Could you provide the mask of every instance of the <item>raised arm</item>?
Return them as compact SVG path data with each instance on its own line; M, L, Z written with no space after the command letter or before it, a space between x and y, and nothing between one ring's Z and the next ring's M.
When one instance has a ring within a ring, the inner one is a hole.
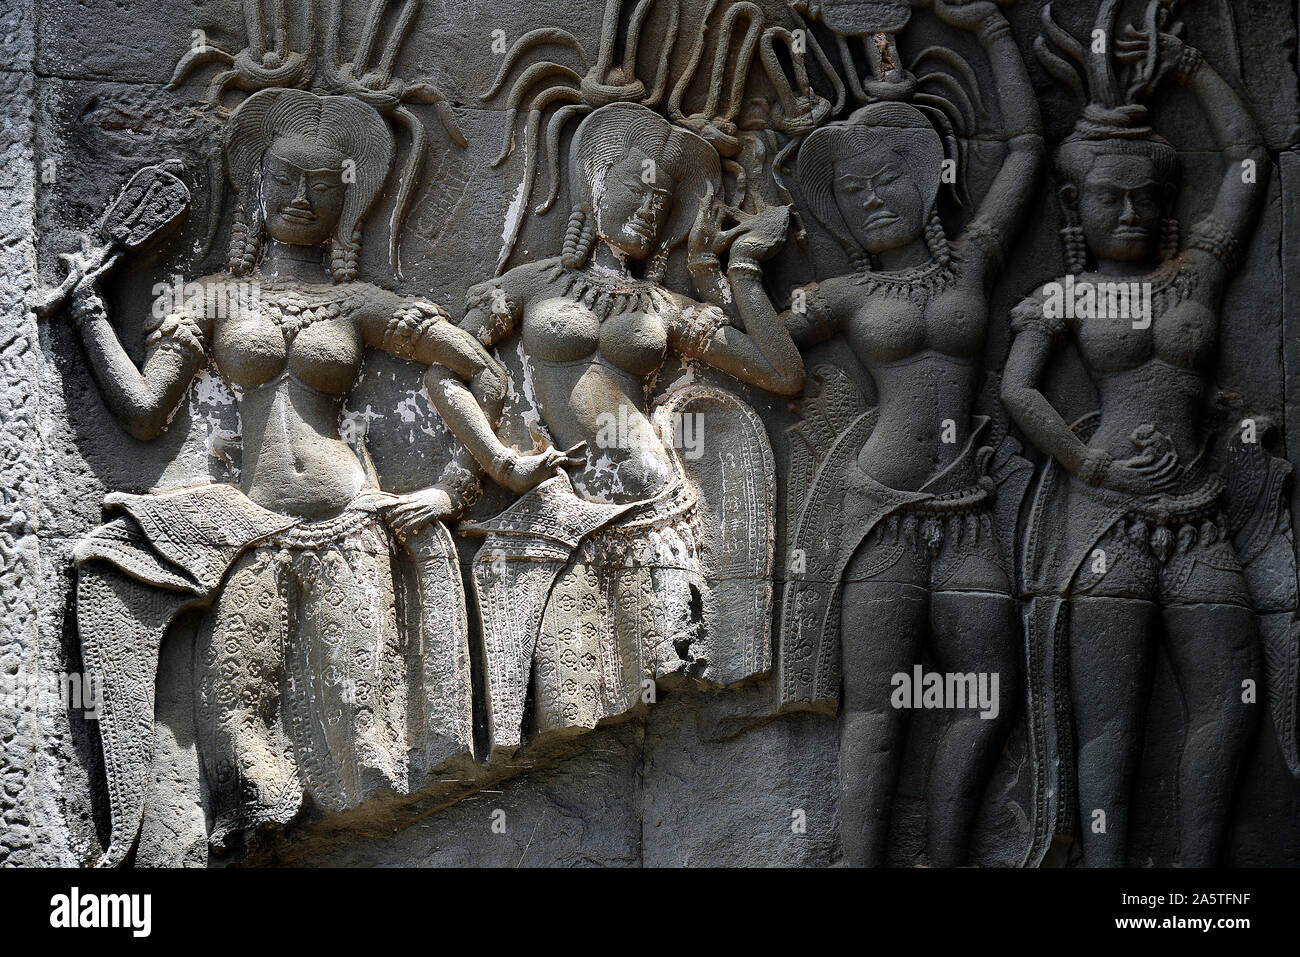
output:
M800 352L786 327L785 320L777 314L763 286L760 262L774 254L782 245L788 225L789 211L784 207L770 207L744 221L731 240L727 277L730 298L745 330L727 324L725 314L717 306L682 310L680 317L670 328L670 345L683 356L698 359L745 382L780 395L793 396L802 392L806 373ZM717 220L702 207L694 232L717 232ZM707 207L712 201L711 194L704 203ZM704 243L716 249L716 243Z
M1238 263L1252 234L1266 198L1269 157L1260 131L1244 101L1196 49L1170 33L1160 33L1157 46L1158 64L1153 71L1152 85L1169 76L1194 94L1221 150L1226 168L1212 212L1191 229L1187 248L1195 254L1207 255L1223 267L1225 277ZM1148 33L1129 26L1117 47L1119 60L1146 65Z
M151 440L160 435L179 406L194 377L206 363L205 347L210 333L210 325L199 308L197 318L188 311L151 318L147 325L146 354L142 367L137 367L124 349L109 317L105 303L96 289L97 274L82 279L74 289L69 311L82 340L93 377L106 404L128 433L140 440Z
M1006 19L992 2L948 3L936 0L934 10L939 19L956 27L973 31L987 55L1005 126L1001 133L1007 144L1009 154L959 241L967 258L978 250L984 260L986 281L991 281L1001 272L1013 238L1037 190L1046 155L1038 102L1019 49Z

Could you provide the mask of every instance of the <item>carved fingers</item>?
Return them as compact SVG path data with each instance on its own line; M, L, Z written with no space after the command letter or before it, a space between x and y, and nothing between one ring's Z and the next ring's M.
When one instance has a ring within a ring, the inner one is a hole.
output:
M449 493L436 486L398 497L397 501L385 508L384 514L392 529L400 538L419 530L434 521L454 516L457 510Z
M498 483L518 494L522 494L554 475L561 469L586 466L586 442L582 442L563 451L546 444L541 450L530 453L521 453L511 450L495 478ZM538 435L534 432L535 441Z
M732 259L747 258L762 261L771 257L783 246L789 226L790 210L789 206L768 206L753 214L747 214L736 211L740 224L733 232L735 237L731 245Z
M39 318L50 318L70 302L75 308L98 300L98 284L101 278L111 272L122 258L121 251L107 247L91 248L89 240L85 235L81 236L83 249L79 252L58 254L68 272L60 285L35 303L34 309Z
M1167 30L1159 29L1151 19L1143 29L1129 23L1125 26L1116 44L1115 59L1135 70L1132 85L1135 96L1144 96L1154 91L1168 77L1177 73L1183 63L1188 47L1182 38L1184 27L1181 22L1172 24Z
M1134 445L1140 450L1138 454L1128 459L1112 463L1106 470L1104 484L1120 490L1138 494L1154 494L1170 490L1176 486L1183 470L1172 439L1149 424L1135 428L1130 438Z
M708 183L689 236L688 253L691 260L696 261L703 257L715 257L725 249L726 241L722 232L721 223L724 207L717 201L712 183Z

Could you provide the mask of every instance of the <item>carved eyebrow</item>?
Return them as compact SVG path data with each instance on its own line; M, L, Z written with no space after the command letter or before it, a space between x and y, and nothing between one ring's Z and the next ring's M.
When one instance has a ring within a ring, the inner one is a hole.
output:
M663 195L670 195L674 192L672 188L660 186L656 184L647 183L638 175L630 170L623 173L625 183L634 184L646 187L653 192Z
M305 173L309 175L338 174L341 170L332 168L309 169L305 169L290 160L273 153L270 153L271 157L300 173Z
M898 171L888 167L884 167L874 174L867 174L854 172L842 174L839 178L839 182L844 183L857 183L874 184L876 180L888 175L896 175Z
M1103 177L1093 181L1097 185L1106 186L1126 190L1135 190L1159 185L1158 181L1151 179L1132 185L1113 179Z

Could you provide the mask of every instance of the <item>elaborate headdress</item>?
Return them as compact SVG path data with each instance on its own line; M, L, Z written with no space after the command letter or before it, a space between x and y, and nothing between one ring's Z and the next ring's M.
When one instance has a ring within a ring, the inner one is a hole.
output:
M215 62L227 66L210 80L207 99L218 106L228 89L249 92L295 89L302 93L309 89L367 104L383 126L387 120L406 132L411 142L400 175L389 230L389 263L400 273L398 243L425 158L427 135L423 124L407 105L414 103L434 106L450 140L462 148L467 143L443 94L426 77L408 81L394 76L395 61L411 29L421 0L404 0L386 40L380 37L382 22L396 0L371 0L352 59L344 63L338 51L342 30L342 0L330 0L321 53L316 53L315 0L301 0L297 16L289 14L289 0L242 0L250 45L236 54L205 44L194 47L178 62L169 86L174 87L196 67ZM205 246L212 244L217 218L214 214ZM387 138L391 165L394 139L390 132ZM216 190L222 178L218 169L212 178ZM296 39L290 40L290 22L297 26ZM239 219L231 247L239 240ZM220 209L221 196L214 198L213 209ZM368 197L362 210L369 207L374 197ZM362 126L373 127L369 119ZM351 193L360 183L348 187ZM346 154L359 163L358 156Z
M571 147L570 169L577 178L575 185L575 205L566 235L564 254L565 265L577 266L587 262L595 240L595 212L608 170L633 150L641 150L656 161L660 169L675 181L673 206L659 238L661 245L646 270L650 278L661 278L669 252L686 239L697 213L698 205L711 185L715 194L721 190L720 160L717 151L698 134L673 125L653 111L635 104L617 103L600 108L585 118L578 128Z
M799 149L795 174L795 189L812 215L839 243L857 267L869 266L869 256L855 238L836 201L834 189L834 171L836 163L855 158L874 146L883 144L899 155L909 175L917 183L929 216L924 235L932 253L937 259L946 260L950 252L938 210L938 199L945 156L944 141L930 119L918 108L905 102L881 101L859 109L846 120L829 124L811 134Z
M361 222L388 178L394 151L393 135L376 109L350 96L323 96L303 90L276 88L257 91L235 110L225 130L224 143L228 173L238 201L232 233L230 271L245 274L255 265L262 232L260 189L263 156L277 139L290 138L307 141L322 151L334 154L341 165L345 158L355 164L355 180L348 185L336 233L331 242L331 269L337 282L356 278Z
M569 31L556 27L537 28L521 36L508 50L493 81L479 99L489 102L503 92L511 75L528 60L508 89L505 141L492 166L502 166L514 152L519 112L524 110L524 165L519 196L521 208L511 219L497 266L503 270L529 212L544 214L556 203L560 187L561 140L567 123L615 102L662 109L674 123L699 133L724 158L739 154L738 120L757 57L779 101L766 123L791 133L803 133L843 106L844 88L815 37L792 7L784 11L786 25L774 24L757 4L743 0L634 0L606 0L599 47L593 57ZM823 78L833 87L834 106L810 86L804 46L815 59ZM541 158L545 158L549 180L546 197L534 209L531 204ZM534 57L534 51L547 46L570 49L575 67L559 61L570 56ZM669 90L670 69L680 60L683 69ZM784 69L778 45L791 65L793 80ZM743 173L728 159L728 169L742 179ZM543 115L552 109L543 138ZM642 73L645 64L651 64L652 76ZM652 37L657 46L648 51Z
M1049 74L1086 103L1083 112L1071 133L1056 150L1054 165L1059 181L1077 188L1081 186L1096 159L1103 155L1134 155L1150 160L1158 176L1166 183L1175 183L1180 169L1175 148L1152 128L1148 108L1139 100L1151 91L1159 31L1166 29L1176 0L1149 0L1144 24L1152 49L1123 84L1117 73L1110 48L1122 0L1103 0L1094 25L1108 40L1099 51L1094 44L1087 49L1053 19L1050 2L1040 12L1044 33L1035 42L1035 52ZM1063 230L1068 264L1073 273L1086 269L1086 247L1076 208L1065 202L1066 225ZM1177 220L1165 219L1165 255L1178 247Z
M942 262L950 253L937 202L945 184L958 207L966 205L964 153L960 138L973 135L988 116L975 72L962 56L942 46L924 47L906 68L895 37L910 21L911 9L906 0L796 0L795 6L833 31L842 71L849 94L862 106L846 119L826 124L802 141L792 141L778 158L776 168L780 184L794 194L860 267L869 266L869 257L853 236L835 201L832 177L834 163L857 155L869 144L884 141L902 156L910 173L920 185L931 212L924 235L933 255ZM941 175L944 160L955 163L956 176ZM789 161L797 149L796 162Z

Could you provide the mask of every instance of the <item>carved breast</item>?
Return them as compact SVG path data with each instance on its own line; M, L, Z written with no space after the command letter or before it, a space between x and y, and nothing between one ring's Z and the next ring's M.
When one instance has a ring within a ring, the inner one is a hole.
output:
M1181 369L1200 370L1212 358L1217 337L1217 317L1213 311L1199 302L1183 302L1165 313L1152 317L1149 327L1142 328L1146 320L1127 317L1111 317L1077 320L1077 336L1083 358L1090 369L1102 375L1128 371L1154 358Z
M667 347L667 329L663 320L653 313L637 312L618 313L602 321L587 305L565 298L555 298L542 301L529 309L523 324L523 342L528 354L539 360L559 363L576 362L597 354L615 367L639 376L651 373L662 363Z
M331 395L344 396L351 390L359 371L364 352L359 333L349 317L343 314L336 303L332 308L306 311L290 318L274 307L216 323L214 335L214 358L222 374L234 384L244 389L255 389L275 379L285 372L316 391Z
M600 336L600 322L594 313L583 304L564 298L558 297L539 302L527 311L523 321L522 337L525 348L529 355L546 362L572 362L591 356L598 349Z
M600 334L600 349L602 356L619 368L636 375L649 375L662 364L667 348L667 327L659 316L648 313L625 313L611 317L602 324Z
M986 328L986 310L979 298L963 291L955 291L938 296L923 308L908 299L890 298L869 302L860 307L854 316L849 335L856 351L864 360L885 363L905 360L923 351L935 351L951 356L968 357L981 350Z
M287 361L288 347L281 330L269 320L258 314L217 322L214 329L214 359L221 373L233 384L246 389L255 388L273 379L283 371Z

